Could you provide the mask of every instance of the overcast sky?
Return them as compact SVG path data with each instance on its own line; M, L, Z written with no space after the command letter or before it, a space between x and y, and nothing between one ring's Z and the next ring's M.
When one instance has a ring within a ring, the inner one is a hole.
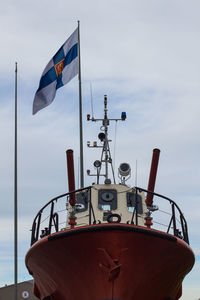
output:
M200 20L199 15L200 1L168 0L143 0L77 1L69 2L62 0L55 1L47 0L26 1L22 0L14 1L9 0L1 3L0 15L1 49L0 88L1 93L0 118L0 191L1 199L0 222L0 286L13 283L13 189L14 127L14 78L15 62L18 61L18 104L19 138L18 142L19 206L19 281L30 279L23 262L30 243L30 230L33 218L40 208L53 197L68 191L65 150L69 148L75 149L76 180L78 172L78 81L77 76L66 86L58 90L55 101L49 106L32 117L32 103L42 72L48 62L77 26L77 20L81 21L81 50L84 140L84 168L92 170L93 159L98 159L93 151L87 149L86 142L95 140L99 131L99 124L86 123L86 114L91 112L91 103L90 84L92 84L93 104L95 117L102 117L104 93L108 95L108 108L110 117L120 117L122 111L127 111L127 121L117 124L115 141L115 125L111 126L110 138L116 143L115 162L116 169L121 162L127 161L132 167L132 177L128 184L135 185L135 163L137 159L138 170L137 182L139 186L147 187L152 151L156 147L161 149L160 161L156 186L156 191L174 199L182 209L188 222L191 246L196 256L196 264L184 281L182 300L194 300L200 298L200 234L199 230L200 202L199 192L200 164L199 116L200 110ZM91 178L85 177L86 186L91 183Z

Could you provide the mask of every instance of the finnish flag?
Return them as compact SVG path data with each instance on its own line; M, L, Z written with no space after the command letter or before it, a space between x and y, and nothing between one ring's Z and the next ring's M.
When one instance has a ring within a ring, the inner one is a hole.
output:
M54 99L56 94L56 90L69 82L72 78L78 74L78 68L79 70L78 61L78 28L77 28L49 62L43 72L42 76L40 80L39 87L35 95L33 106L33 114L35 114L40 110L52 103Z

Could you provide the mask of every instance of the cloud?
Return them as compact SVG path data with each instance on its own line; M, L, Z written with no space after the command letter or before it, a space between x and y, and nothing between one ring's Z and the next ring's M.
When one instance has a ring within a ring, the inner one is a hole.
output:
M0 229L0 242L3 244L3 241L7 243L11 243L11 242L14 238L14 218L6 217L1 216L0 223L1 224ZM18 218L18 229L19 237L18 235L19 243L22 243L30 238L30 231L32 223L29 217L24 216ZM3 250L3 245L2 247Z
M1 4L0 18L2 47L0 77L1 96L0 115L0 166L1 216L0 241L8 246L1 255L2 260L8 261L12 255L13 229L13 192L14 172L13 168L14 128L14 77L15 61L18 61L18 107L19 135L18 145L19 207L20 257L24 256L29 246L30 234L29 230L34 216L44 204L56 195L68 191L65 151L69 147L75 150L75 163L77 167L79 158L78 83L77 78L58 91L55 102L32 118L31 114L33 98L43 69L51 58L77 26L77 19L81 20L81 41L84 141L97 140L100 124L86 123L85 115L91 112L90 91L90 81L93 88L93 102L95 117L103 117L103 95L108 93L108 116L119 117L122 110L127 112L127 121L116 126L116 148L114 150L115 124L111 125L110 138L113 139L112 152L116 153L115 158L116 172L118 164L126 160L132 167L132 177L128 184L135 184L135 163L137 158L138 167L137 176L138 185L147 187L152 151L153 147L160 147L161 153L156 190L176 200L185 213L191 235L191 243L197 254L199 247L198 214L199 209L199 151L200 145L198 137L199 133L200 90L199 83L200 68L199 57L200 48L199 33L199 1L194 0L188 3L177 0L163 2L156 0L129 1L107 1L96 2L89 0L84 1L84 5L77 0L66 7L66 2L62 0L56 4L49 0L29 2L20 0L16 3L10 0ZM93 161L100 157L84 145L84 169L92 169ZM187 298L191 290L189 281L186 292ZM90 178L85 178L86 184L91 184ZM25 272L22 260L19 267ZM5 282L6 278L0 277L0 282ZM78 170L76 166L76 180L78 175Z

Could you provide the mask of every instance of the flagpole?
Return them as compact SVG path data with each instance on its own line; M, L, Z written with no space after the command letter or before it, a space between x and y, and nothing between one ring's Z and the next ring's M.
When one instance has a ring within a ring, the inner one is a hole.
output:
M78 45L79 69L78 80L79 78L79 118L80 136L80 187L83 188L84 186L84 178L83 161L83 136L82 119L82 98L81 81L81 66L80 49L80 21L78 21Z
M18 242L17 238L18 234L18 223L17 225L18 218L17 199L17 193L18 195L17 188L17 61L15 64L15 127L14 146L14 299L17 300L17 294L18 274Z

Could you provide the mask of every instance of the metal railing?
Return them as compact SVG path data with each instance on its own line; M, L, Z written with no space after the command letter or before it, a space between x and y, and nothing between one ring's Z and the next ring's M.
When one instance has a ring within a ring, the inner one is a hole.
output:
M72 194L78 195L87 193L88 213L88 225L97 224L94 211L91 199L91 192L92 186L90 186L85 188L79 189L75 191L66 193L58 196L54 198L41 208L34 219L32 227L31 244L32 245L41 238L53 233L60 231L69 227L66 216L69 203L69 196ZM154 198L154 204L158 205L158 209L152 213L153 219L153 228L169 233L173 234L173 235L182 239L189 244L188 231L187 227L187 223L183 214L178 206L174 201L169 198L157 193L153 193L145 189L138 187L134 187L133 190L135 190L136 196L135 206L132 214L131 223L133 225L138 225L138 218L141 218L141 214L138 213L138 207L137 194L141 193L141 192L153 194ZM161 230L164 226L165 230Z
M88 193L90 200L91 198L91 187L85 187L87 188L78 189L78 190L62 194L52 199L45 205L41 208L34 219L32 226L31 242L31 246L32 245L41 238L55 232L62 230L61 226L60 225L64 224L64 227L66 227L67 219L66 220L67 210L67 206L69 202L69 197L71 194L75 194L75 195L79 193L86 192ZM89 223L91 226L92 215L94 220L95 220L94 212L91 201L89 200L89 216L88 214L89 219ZM64 212L64 216L62 219L61 213ZM57 205L59 201L59 204L55 210L56 203ZM45 223L45 227L42 227L43 223Z
M186 220L181 210L177 204L171 199L163 195L153 192L147 190L139 187L135 187L136 192L136 196L139 192L144 192L148 194L148 193L153 195L154 199L154 204L156 204L157 208L153 213L152 211L153 218L154 228L156 223L157 224L161 226L159 227L167 227L167 230L164 232L170 233L174 234L173 235L182 239L189 245L188 229ZM156 213L158 212L169 215L168 216L168 221L164 224L157 221L156 220ZM137 202L136 200L136 204L134 212L133 210L132 220L133 220L135 214L136 224L137 226L138 220L137 206ZM166 205L164 207L165 210L161 210L160 205L165 204L160 200L165 200L170 206L168 211Z

